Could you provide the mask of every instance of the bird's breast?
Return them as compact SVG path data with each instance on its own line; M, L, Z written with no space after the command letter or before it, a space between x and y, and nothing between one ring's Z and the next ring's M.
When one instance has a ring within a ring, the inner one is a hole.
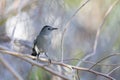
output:
M37 40L37 45L38 49L42 51L47 52L48 48L50 44L51 40L48 36L40 36L42 37L38 37Z

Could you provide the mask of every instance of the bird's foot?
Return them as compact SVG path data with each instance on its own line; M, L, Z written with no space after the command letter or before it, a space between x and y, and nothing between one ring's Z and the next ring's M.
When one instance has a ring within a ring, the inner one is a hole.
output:
M39 62L39 55L37 55L37 62Z
M47 63L51 64L52 63L51 59L48 59L49 62Z

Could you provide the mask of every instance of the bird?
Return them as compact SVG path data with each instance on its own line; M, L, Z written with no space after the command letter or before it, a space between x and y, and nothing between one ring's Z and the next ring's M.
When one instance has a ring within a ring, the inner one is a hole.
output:
M48 55L46 54L48 51L49 47L51 44L51 40L50 36L52 32L53 31L58 29L59 28L55 28L51 26L47 25L43 26L43 27L40 32L36 38L33 43L32 54L30 55L35 56L37 56L37 61L39 59L39 55L42 53L44 53L48 58ZM49 61L51 62L50 58Z

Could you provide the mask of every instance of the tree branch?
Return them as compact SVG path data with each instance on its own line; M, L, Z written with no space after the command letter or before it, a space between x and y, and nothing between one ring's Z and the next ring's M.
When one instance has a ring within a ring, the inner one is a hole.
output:
M98 27L95 39L93 48L93 52L90 54L86 56L81 60L83 61L79 61L77 65L78 66L84 61L92 56L96 54L96 51L98 43L98 39L102 28L108 16L112 10L115 5L120 1L118 0L116 0L109 8L106 12L103 18L103 20L99 27Z
M81 8L85 6L90 0L88 0L84 2L75 12L66 23L64 26L65 27L62 33L61 44L61 51L62 55L61 62L63 62L64 49L63 51L64 48L63 46L64 38L65 34L69 26L68 26L72 20L75 15L79 12Z
M17 80L24 80L15 70L11 67L7 61L3 58L2 54L0 54L0 62L11 72L16 79Z
M9 51L5 50L0 50L0 52L4 54L5 52L5 54L9 54L17 57L23 60L28 62L33 65L37 66L44 69L52 74L57 76L61 78L67 80L71 80L66 76L61 74L57 71L55 71L51 69L47 66L46 66L43 64L37 62L31 59L36 59L36 57L30 55L19 53ZM70 69L72 69L84 71L90 72L96 75L98 75L102 76L111 80L116 80L110 76L96 71L92 70L90 70L86 68L79 67L66 64L59 62L52 61L51 64L52 66L52 64L61 66L66 67ZM48 60L42 59L40 57L39 61L40 60L43 62L50 62Z

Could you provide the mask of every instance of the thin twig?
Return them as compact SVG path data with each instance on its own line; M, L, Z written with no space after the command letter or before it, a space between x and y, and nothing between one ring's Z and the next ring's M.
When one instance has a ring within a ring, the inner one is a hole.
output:
M89 64L87 63L91 64L96 65L109 66L120 66L120 64L107 64L97 63L97 64L94 62L87 61L83 61L83 62ZM10 50L8 48L0 45L0 50ZM72 58L70 59L64 59L64 61L79 60L80 59L75 58ZM26 55L27 57L32 59L36 60L36 57L30 56L31 55ZM40 59L40 61L47 62L45 59ZM62 60L57 60L57 61L53 59L50 60L54 61L59 62ZM25 56L25 55L24 54L24 56Z
M12 32L12 37L11 44L15 43L14 42L14 36L16 28L16 26L18 22L18 17L15 24L15 25ZM10 48L13 49L13 46Z
M83 68L75 66L72 66L73 69L81 70L82 71L86 71L92 73L96 75L102 76L109 79L110 80L117 80L115 79L114 78L110 76L96 71L87 69L88 68Z
M120 66L120 64L107 64L99 63L97 64L94 62L89 61L85 60L87 61L82 61L84 62L82 63L91 64L95 65L96 64L96 65L107 66ZM65 59L63 60L64 62L71 61L76 61L80 60L76 58L73 58L69 59ZM61 60L57 60L57 62L60 62ZM54 61L56 61L55 59ZM52 60L52 59L51 58L51 60Z
M5 54L10 54L10 55L16 56L16 57L21 58L22 60L29 62L31 64L40 67L53 74L55 75L62 78L62 79L68 80L69 78L64 75L63 75L58 72L57 72L47 67L47 66L44 66L44 64L38 63L35 61L31 60L34 59L35 57L30 55L26 55L21 53L11 52L11 51L7 51L7 50L0 50L0 52L4 54L5 53ZM93 70L90 70L86 68L81 68L82 67L72 66L72 65L65 64L60 62L55 62L55 61L53 61L51 62L51 66L52 64L60 65L60 66L68 67L68 66L71 67L72 69L81 70L81 71L87 71L87 72L90 72L96 75L99 75L104 77L110 79L110 80L116 80L110 76ZM46 62L49 62L49 61L46 61ZM30 56L31 56L31 57ZM45 61L45 60L44 60Z
M15 37L14 39L14 37L17 26L17 24L19 20L20 17L21 19L20 15L21 17L20 13L21 15L21 9L22 9L21 5L23 2L24 1L20 0L18 8L19 17L18 15L16 18L17 19L15 24L13 28L12 35L12 39L11 44L14 44ZM13 49L13 45L12 45L11 49Z
M99 27L98 27L95 39L93 48L93 52L90 54L86 56L82 59L82 61L79 61L77 65L78 67L82 62L83 60L84 61L92 56L96 54L96 51L98 43L99 36L102 28L108 16L112 10L114 6L118 3L119 0L116 0L109 8L106 12L103 18L103 20Z
M96 64L95 62L85 61L83 62L85 63L89 64L87 63L91 64L96 65L94 64L101 66L120 66L120 64L106 64L98 63Z
M29 56L24 54L20 53L13 52L4 50L0 50L0 52L4 54L4 53L12 55L17 57L23 60L28 62L33 65L35 65L42 68L51 73L54 75L55 75L63 79L68 80L69 80L69 78L61 74L56 71L54 71L43 64L38 63L35 61L31 59L31 58L35 58L32 56L31 57L30 59L30 55ZM28 59L28 57L29 57L29 58ZM44 59L44 61L45 61L45 60ZM49 61L48 60L48 62L49 62Z
M78 80L80 80L79 71L80 70L77 70L77 74Z
M75 15L79 12L81 8L85 6L90 0L88 0L82 4L75 12L66 23L64 26L65 27L62 33L61 42L61 54L62 52L61 62L63 62L64 54L64 49L63 51L64 47L63 45L64 43L64 37L67 30L69 26L68 26L72 20Z
M53 1L54 0L50 0L50 1L47 8L48 13L50 13L50 9L52 5ZM46 19L49 21L50 20L50 16ZM45 25L47 24L46 22Z
M109 75L116 71L116 70L120 68L120 66L117 67L110 71L107 75Z
M13 75L16 79L17 80L25 80L20 76L21 75L17 73L9 64L3 57L0 53L0 62L12 73L10 74L14 74Z
M96 66L96 65L104 60L108 59L109 58L117 55L120 54L120 53L114 53L116 54L112 54L106 57L105 57L99 61L95 63L92 67L89 68L89 70Z

